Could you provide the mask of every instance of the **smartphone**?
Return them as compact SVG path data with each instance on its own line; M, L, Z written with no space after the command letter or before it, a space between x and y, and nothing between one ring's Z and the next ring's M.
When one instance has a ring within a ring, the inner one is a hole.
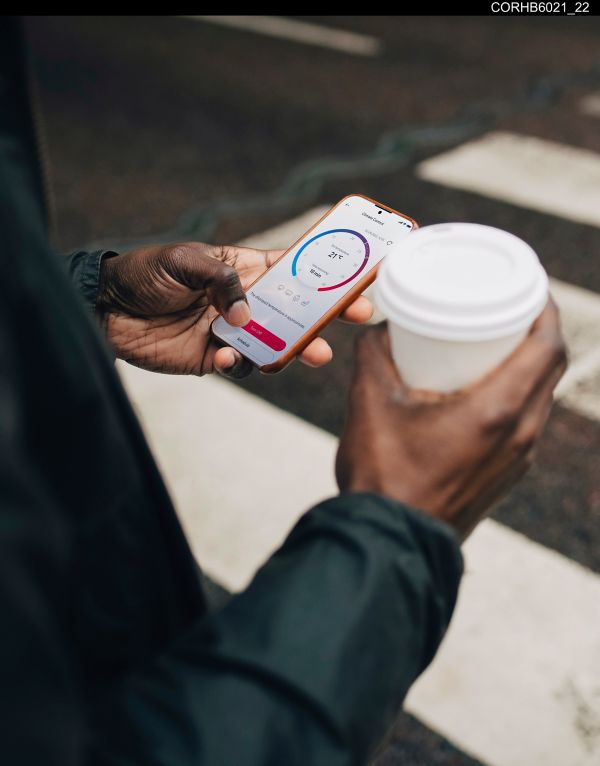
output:
M252 319L242 328L231 326L220 316L212 324L212 333L221 342L236 349L264 373L274 373L283 369L309 344L330 321L338 316L375 278L378 265L417 224L413 219L363 195L353 194L342 199L296 242L260 277L246 291Z

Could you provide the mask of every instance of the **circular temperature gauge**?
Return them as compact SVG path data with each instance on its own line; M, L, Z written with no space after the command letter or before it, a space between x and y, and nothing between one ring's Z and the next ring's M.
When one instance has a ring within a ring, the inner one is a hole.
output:
M319 291L326 291L336 289L353 280L365 267L369 259L370 247L366 238L359 232L348 229L334 229L326 231L311 238L297 251L292 263L292 275L300 280L305 285Z

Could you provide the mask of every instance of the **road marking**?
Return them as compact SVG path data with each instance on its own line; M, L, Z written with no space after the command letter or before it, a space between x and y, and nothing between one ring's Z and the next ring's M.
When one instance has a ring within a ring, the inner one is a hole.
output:
M466 569L453 622L433 664L411 689L405 706L408 711L476 757L494 766L591 766L600 762L600 670L597 662L600 649L600 577L568 559L489 519L480 525L464 547Z
M371 36L276 16L241 16L187 15L182 17L194 21L205 22L301 43L330 49L356 55L371 57L379 55L383 49L383 43L378 39Z
M570 367L567 373L560 382L557 390L562 393L566 391L575 380L580 379L582 374L587 374L590 359L600 347L600 295L592 291L555 279L550 279L550 291L560 310L562 328L569 348L570 358Z
M556 393L557 398L566 406L592 419L600 420L600 348L592 350L586 357L579 360L580 364L574 364L567 372L564 379L565 387L561 385L563 381L559 383Z
M565 406L593 419L600 420L600 386L598 380L600 373L600 297L597 293L551 278L550 283L551 293L560 310L562 328L569 352L569 366L565 374L555 389L555 397Z
M320 219L327 211L331 209L332 205L325 205L312 208L303 213L264 232L246 238L241 244L250 247L262 249L287 249Z
M570 357L569 369L556 387L555 395L565 405L591 418L600 420L600 387L598 379L600 375L600 296L590 291L555 280L551 280L551 290L561 312L561 319Z
M496 199L582 223L600 226L600 154L589 150L571 147L554 142L507 132L493 132L421 163L417 168L417 174L420 178L455 188L474 192Z
M580 111L587 116L600 117L600 93L592 93L581 99L580 104Z
M334 437L221 379L214 377L171 376L147 372L120 362L117 366L139 416L155 456L164 476L195 554L209 575L230 589L239 590L245 587L258 567L282 541L297 518L317 502L337 493L333 472L333 457L336 447Z

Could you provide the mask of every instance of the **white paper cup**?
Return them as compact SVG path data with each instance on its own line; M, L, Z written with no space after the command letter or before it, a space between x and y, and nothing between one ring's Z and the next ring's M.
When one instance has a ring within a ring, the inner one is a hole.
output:
M412 232L381 265L375 287L376 304L388 320L392 354L401 375L409 386L445 392L456 390L477 380L504 360L524 338L533 322L544 308L548 295L548 278L532 248L514 235L492 227L465 223L451 223L425 227Z

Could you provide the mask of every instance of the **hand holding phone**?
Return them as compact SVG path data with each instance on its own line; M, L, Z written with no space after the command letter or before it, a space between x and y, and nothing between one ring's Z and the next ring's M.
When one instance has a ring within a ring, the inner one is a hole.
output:
M252 316L249 323L240 329L230 325L220 316L213 322L212 333L218 340L236 349L264 373L279 372L300 353L330 321L337 317L375 278L378 265L400 240L418 225L414 220L384 205L361 195L350 195L339 202L293 245L282 256L271 268L251 285L246 293Z

